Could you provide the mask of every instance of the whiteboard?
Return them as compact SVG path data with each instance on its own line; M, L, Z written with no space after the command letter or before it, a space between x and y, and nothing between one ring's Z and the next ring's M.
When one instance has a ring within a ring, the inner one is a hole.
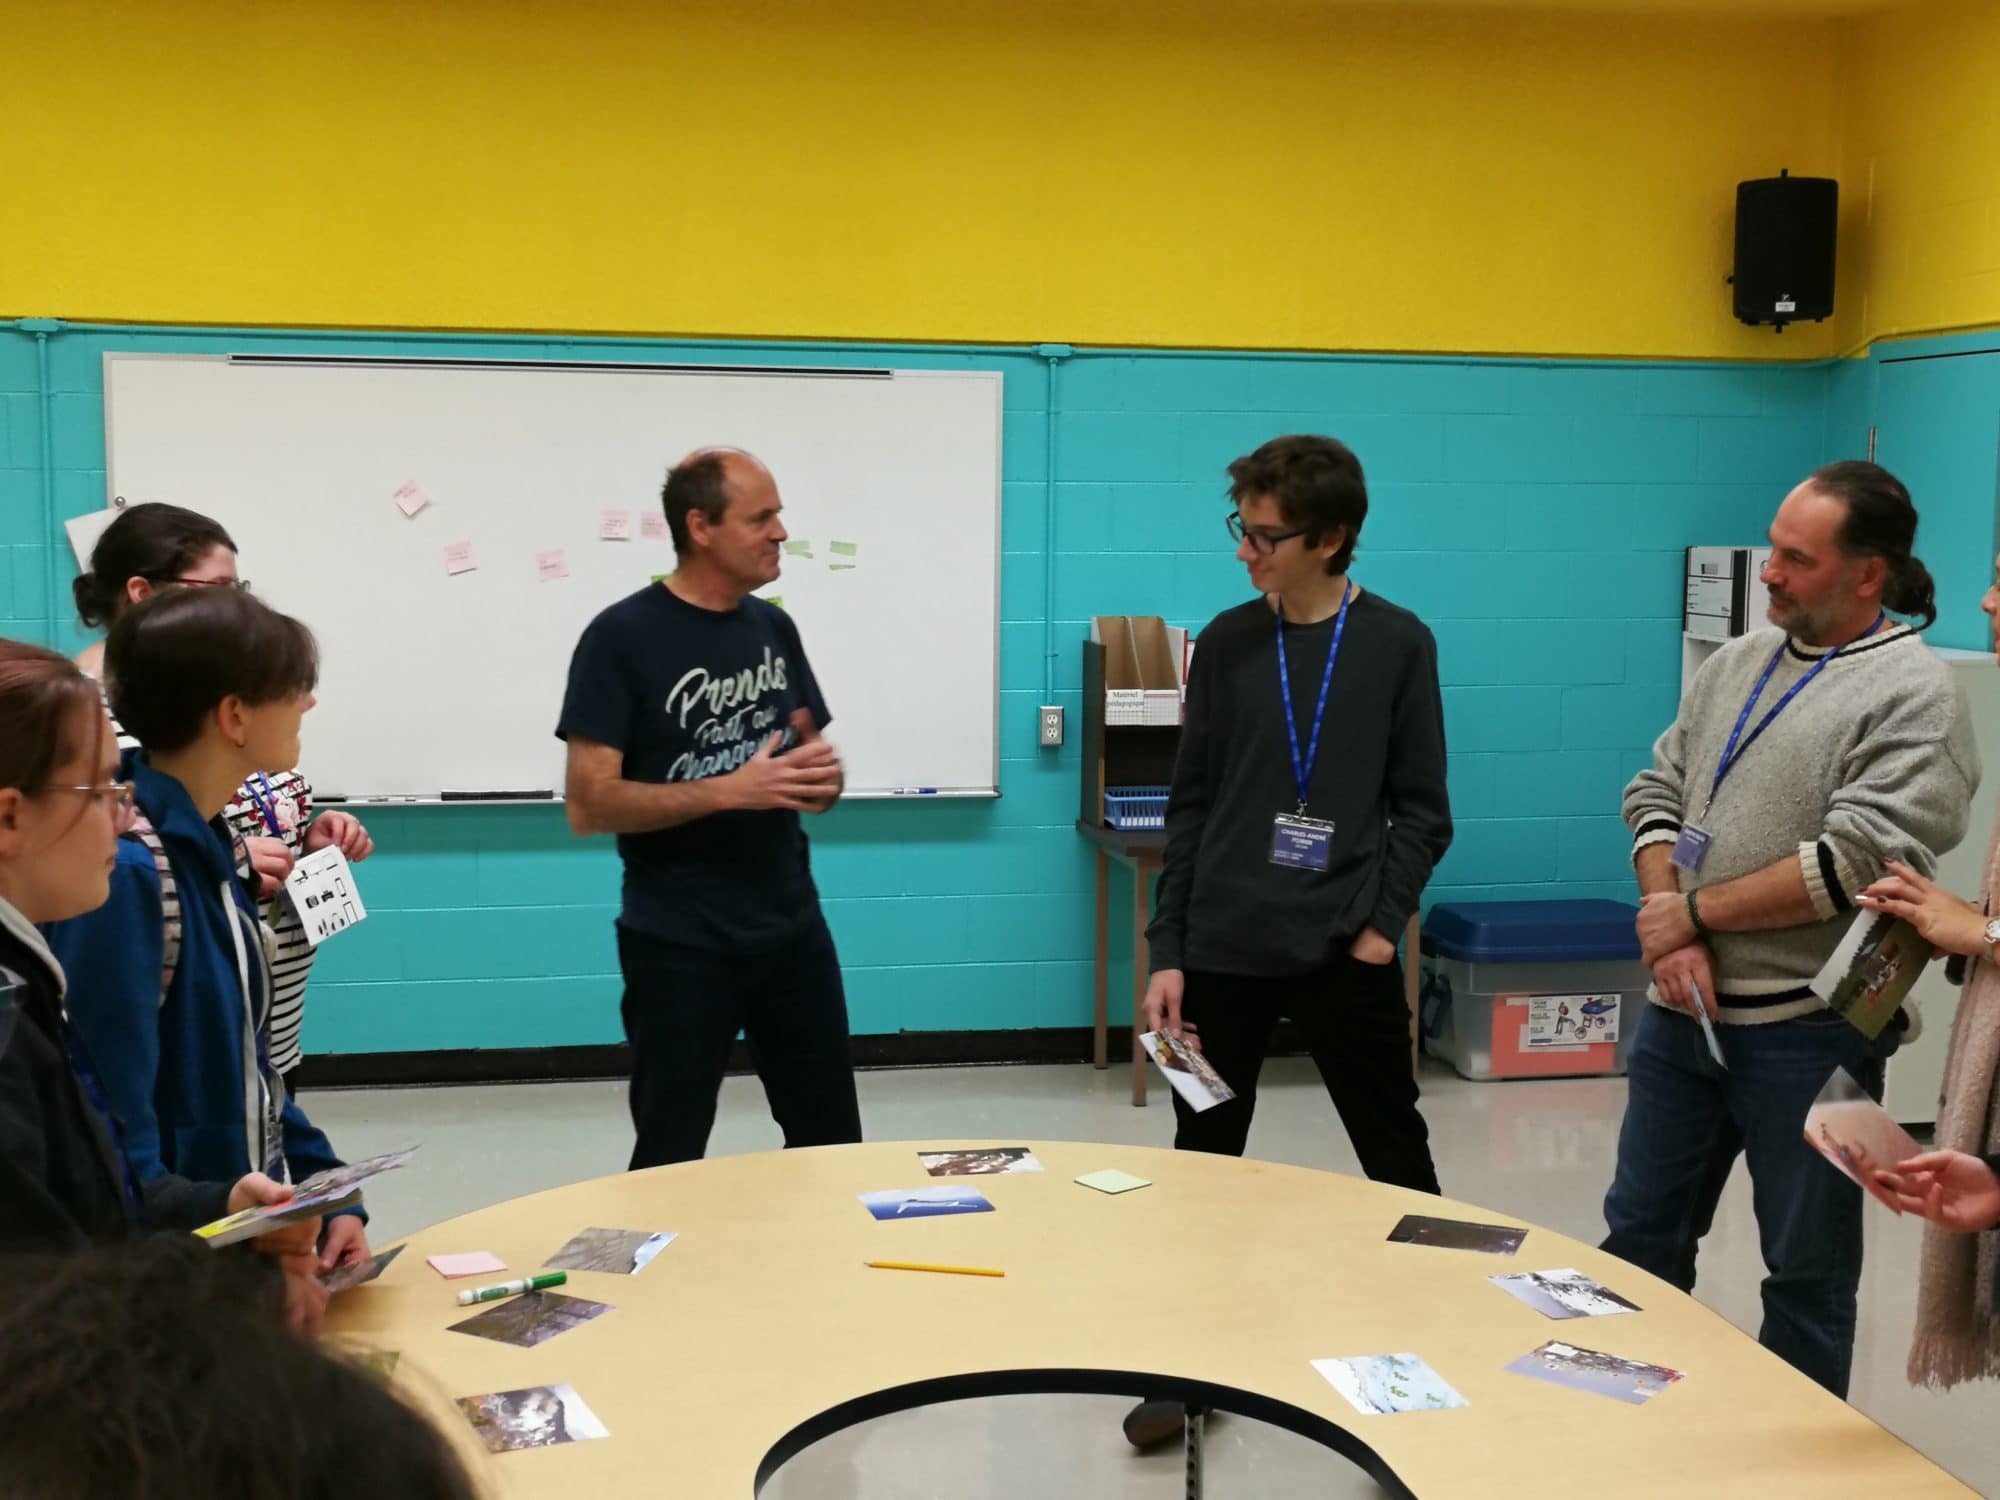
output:
M852 795L997 794L998 595L1002 381L999 372L740 368L450 360L106 354L107 504L170 501L216 518L232 535L256 595L311 625L323 648L319 706L305 720L304 768L322 796L399 801L561 793L564 749L553 736L573 645L592 616L674 566L670 541L641 536L641 514L657 515L666 468L695 447L723 443L754 451L776 475L789 532L811 555L786 555L782 578L764 590L794 615L831 712ZM408 482L421 487L431 504L408 518L393 497ZM445 548L468 541L477 568L448 575ZM630 540L600 539L604 511L627 512ZM536 555L560 549L569 576L542 582Z

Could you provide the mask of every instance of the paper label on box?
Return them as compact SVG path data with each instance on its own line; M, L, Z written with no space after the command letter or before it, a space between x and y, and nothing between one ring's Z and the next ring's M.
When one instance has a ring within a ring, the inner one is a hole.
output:
M1553 1051L1618 1041L1622 1002L1620 993L1596 994L1495 996L1496 1002L1528 1007L1528 1020L1522 1029L1521 1044L1524 1050Z

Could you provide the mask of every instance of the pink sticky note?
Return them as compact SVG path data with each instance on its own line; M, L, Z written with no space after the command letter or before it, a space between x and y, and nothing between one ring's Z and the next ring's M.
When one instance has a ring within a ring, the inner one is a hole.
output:
M601 510L599 537L604 540L629 540L631 536L631 516L629 511L612 509Z
M393 499L400 510L408 517L414 517L431 503L429 495L414 481L406 481L393 492Z
M560 548L536 553L535 560L538 579L544 582L567 578L569 574L564 553Z
M473 553L473 544L468 540L445 545L444 552L445 563L448 574L454 575L477 569L477 563Z
M666 540L669 536L669 529L665 516L660 513L648 511L640 514L640 535L642 539L655 540Z
M506 1271L507 1267L502 1260L487 1251L429 1256L428 1263L445 1279L455 1279L473 1275Z

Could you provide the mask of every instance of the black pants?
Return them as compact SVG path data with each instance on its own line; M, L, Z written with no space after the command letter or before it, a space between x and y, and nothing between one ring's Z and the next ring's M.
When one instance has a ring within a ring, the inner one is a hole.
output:
M842 978L832 938L823 922L815 922L798 940L771 954L732 955L668 944L619 928L618 947L625 988L620 1010L634 1056L629 1098L637 1138L629 1166L633 1170L703 1157L731 1048L742 1031L787 1148L852 1143L861 1139Z
M1367 965L1343 955L1329 966L1303 975L1274 978L1189 970L1185 977L1183 1020L1195 1023L1203 1051L1237 1097L1197 1114L1175 1093L1176 1149L1240 1156L1245 1150L1261 1068L1277 1021L1287 1016L1299 1027L1368 1178L1431 1193L1439 1192L1410 1055L1409 1015L1400 963Z

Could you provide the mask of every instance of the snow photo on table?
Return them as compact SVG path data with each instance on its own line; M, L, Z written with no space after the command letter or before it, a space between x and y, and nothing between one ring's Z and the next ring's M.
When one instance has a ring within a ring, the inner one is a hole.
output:
M1606 1316L1641 1310L1638 1306L1572 1268L1496 1276L1488 1279L1549 1318L1562 1319Z
M1312 1366L1362 1414L1387 1414L1464 1407L1467 1401L1413 1352L1384 1355L1314 1360Z

